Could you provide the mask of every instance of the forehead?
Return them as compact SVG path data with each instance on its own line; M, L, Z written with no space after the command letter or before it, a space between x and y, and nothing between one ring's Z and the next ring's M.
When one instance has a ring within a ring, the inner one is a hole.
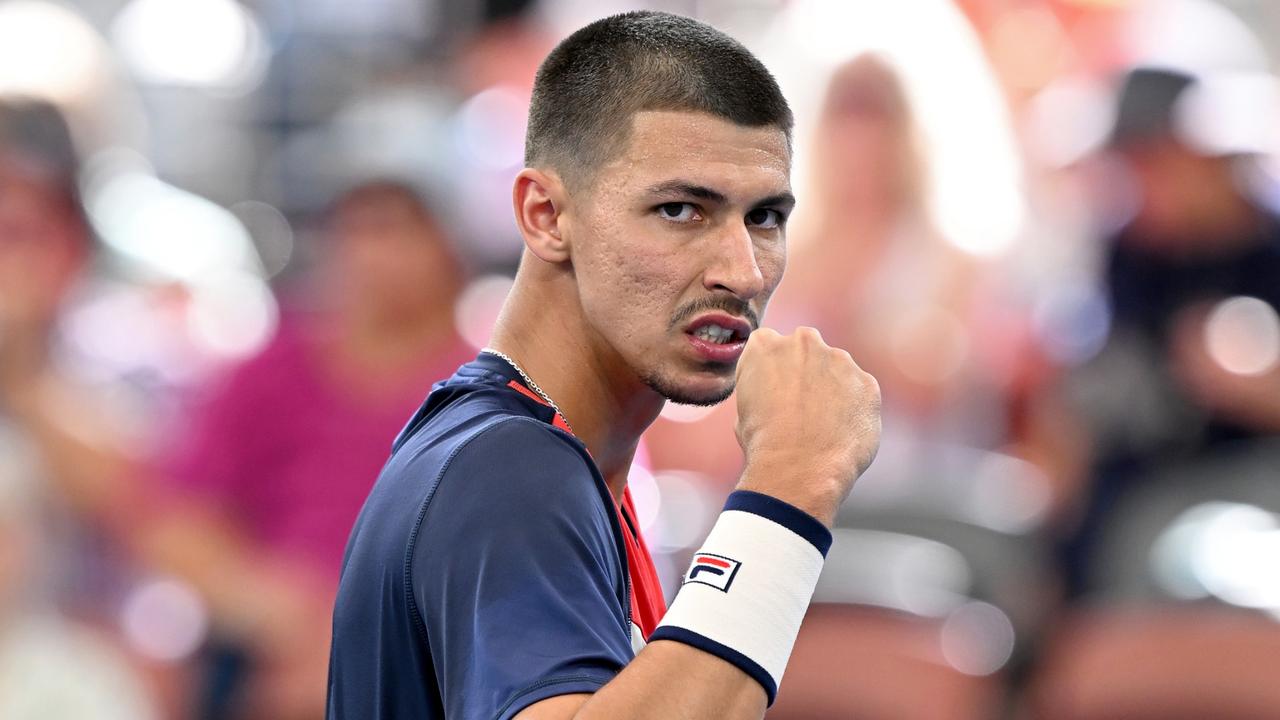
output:
M642 111L634 114L624 150L604 165L597 174L597 186L602 190L635 190L668 180L676 179L718 190L731 199L771 196L790 191L791 154L786 134L778 127L746 127L706 113L679 111Z

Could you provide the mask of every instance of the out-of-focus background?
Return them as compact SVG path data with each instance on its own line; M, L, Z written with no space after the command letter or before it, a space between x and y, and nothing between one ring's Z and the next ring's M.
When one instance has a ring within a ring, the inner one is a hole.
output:
M532 78L541 57L570 30L611 12L648 6L698 17L738 37L774 70L798 115L790 267L765 322L781 329L813 324L879 378L885 398L883 449L840 515L833 549L771 718L1280 718L1280 170L1274 153L1280 128L1280 4L1264 0L594 0L0 0L0 718L7 720L287 720L322 717L331 603L347 532L396 432L431 386L483 345L522 248L508 209ZM740 469L732 401L714 409L670 406L647 435L630 483L669 595Z

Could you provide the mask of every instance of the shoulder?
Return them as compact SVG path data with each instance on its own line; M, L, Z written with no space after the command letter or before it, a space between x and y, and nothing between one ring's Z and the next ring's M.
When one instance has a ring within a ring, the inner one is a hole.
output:
M451 586L456 593L477 591L477 577L488 577L492 588L513 586L532 577L558 577L567 585L586 568L596 568L587 575L612 579L605 584L612 589L619 580L621 536L607 486L578 440L532 418L509 416L484 427L453 449L419 514L409 547L410 574L440 587Z
M410 573L420 579L452 578L456 592L473 588L480 567L500 585L533 574L549 576L578 573L582 567L597 567L607 577L616 576L620 531L612 514L610 492L579 441L535 419L509 416L484 427L453 449L418 516L409 547Z
M430 487L418 514L414 530L415 546L453 545L462 537L478 547L511 542L519 545L551 543L563 535L594 538L591 543L607 545L614 534L609 509L611 501L607 487L580 441L538 420L519 416L504 416L490 422L451 446L446 454L438 450L429 453L421 472L408 471ZM434 472L435 478L422 477Z
M588 454L579 441L538 419L515 415L501 415L489 421L456 445L442 468L438 492L465 505L480 503L491 510L525 500L593 496L596 472Z

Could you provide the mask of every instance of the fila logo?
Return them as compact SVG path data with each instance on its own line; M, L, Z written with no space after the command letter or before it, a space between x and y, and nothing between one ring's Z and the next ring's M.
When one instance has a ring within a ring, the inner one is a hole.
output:
M693 558L691 566L682 583L695 582L711 586L722 591L727 592L741 565L741 562L722 556L705 553L696 553Z

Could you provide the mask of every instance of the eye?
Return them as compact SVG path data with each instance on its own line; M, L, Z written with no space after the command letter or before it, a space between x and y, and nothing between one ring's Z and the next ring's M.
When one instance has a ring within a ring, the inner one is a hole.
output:
M764 208L758 208L748 212L745 218L748 224L757 227L764 229L774 229L783 224L785 218L781 212L776 210Z
M696 206L691 203L679 202L671 202L657 206L656 210L659 216L666 220L680 223L691 222L699 218Z

